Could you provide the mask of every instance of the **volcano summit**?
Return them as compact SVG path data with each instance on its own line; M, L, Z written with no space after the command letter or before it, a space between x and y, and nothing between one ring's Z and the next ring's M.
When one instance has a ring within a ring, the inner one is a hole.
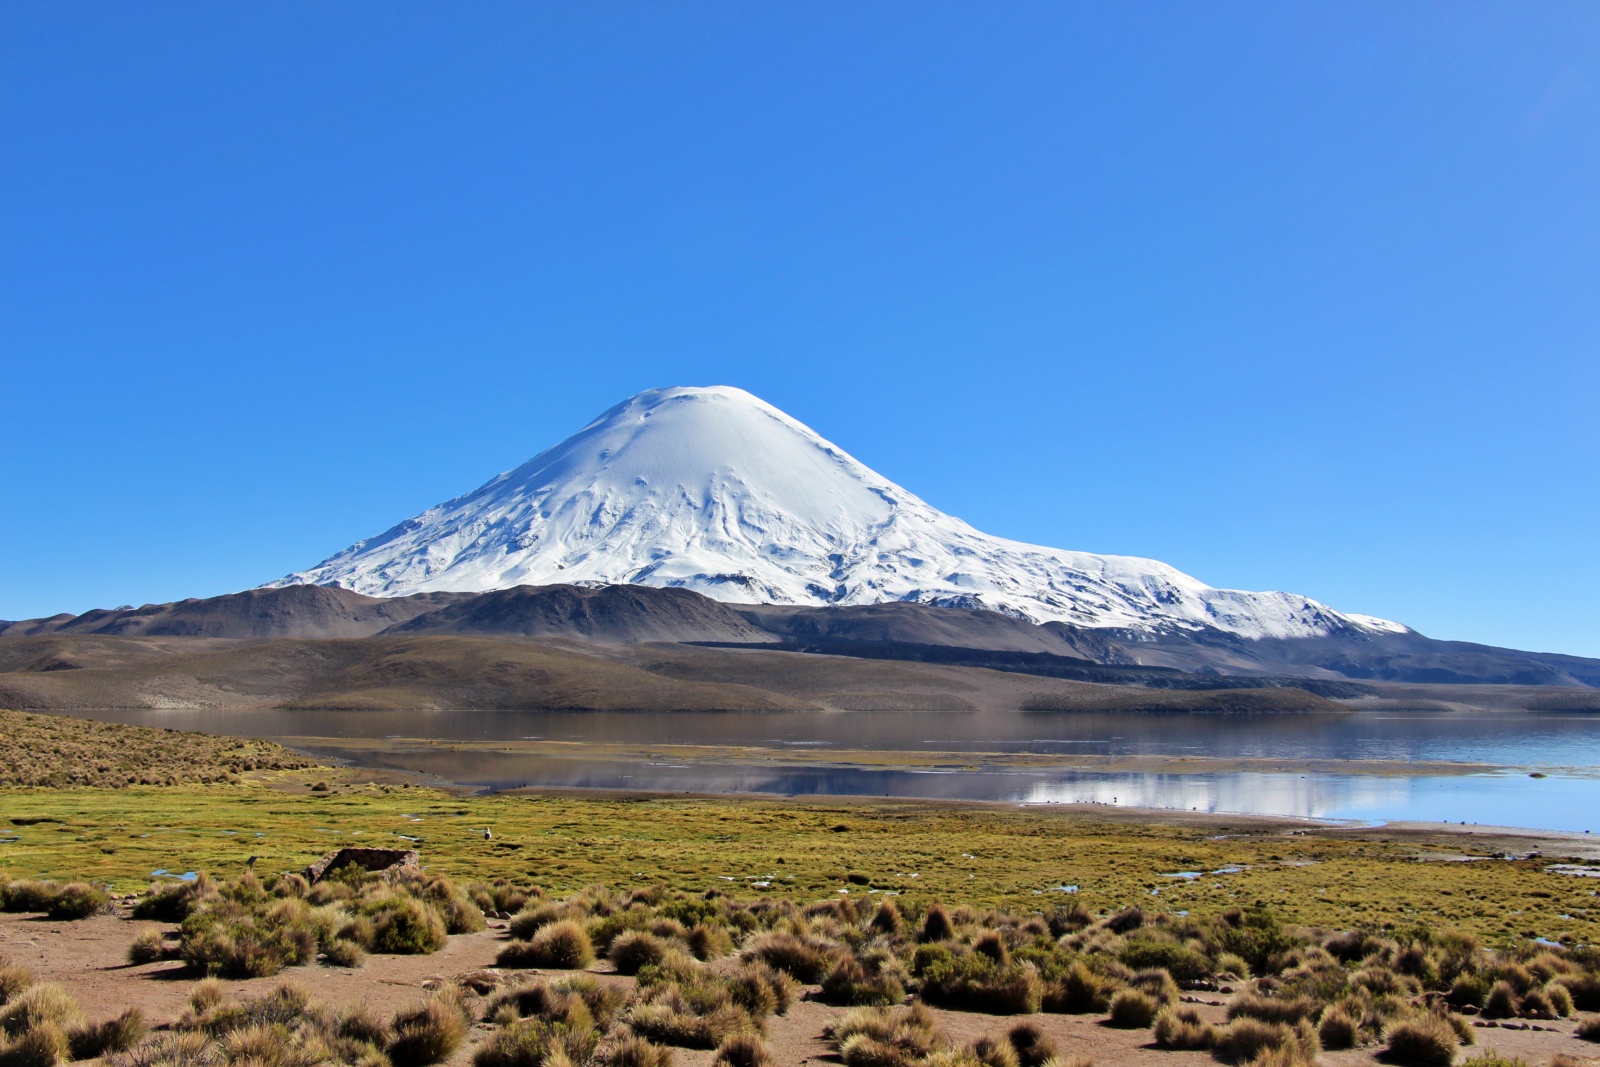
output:
M937 606L990 609L1028 620L1144 632L1217 630L1243 638L1319 637L1341 632L1406 633L1400 624L1334 610L1301 595L1216 589L1157 561L1038 547L984 534L876 473L793 418L740 388L716 387L648 390L610 409L575 435L464 496L450 500L270 586L334 585L369 595L392 597L422 592L479 591L543 584L632 584L690 589L725 602L825 606L907 601Z

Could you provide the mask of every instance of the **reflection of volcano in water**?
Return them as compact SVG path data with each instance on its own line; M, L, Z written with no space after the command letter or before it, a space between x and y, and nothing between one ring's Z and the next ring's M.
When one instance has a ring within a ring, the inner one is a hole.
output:
M1325 819L1456 822L1578 831L1600 828L1600 778L1553 775L1538 780L1517 773L1403 776L1237 772L1180 774L1122 772L1110 773L1028 768L1006 769L913 770L841 765L782 764L761 766L732 763L684 763L557 757L498 752L407 749L385 753L324 748L313 750L332 757L355 758L366 765L424 772L460 784L496 790L525 787L812 796L867 796L1057 804L1096 804L1172 810Z
M1037 781L1022 799L1031 803L1086 803L1210 812L1269 814L1307 818L1347 817L1351 810L1399 810L1407 806L1415 779L1348 775L1299 775L1243 772L1219 774L1170 774L1140 773L1066 776L1069 780Z

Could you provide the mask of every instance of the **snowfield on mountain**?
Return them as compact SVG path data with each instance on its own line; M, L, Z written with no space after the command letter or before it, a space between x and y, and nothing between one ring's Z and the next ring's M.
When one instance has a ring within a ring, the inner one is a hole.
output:
M720 387L651 389L615 406L572 437L464 496L451 500L271 585L330 584L377 597L441 591L478 591L554 583L643 585L686 588L729 603L848 605L896 601L995 610L1040 623L1055 621L1138 632L1219 630L1246 638L1316 637L1340 632L1405 633L1398 623L1337 611L1299 594L1216 589L1161 562L1028 545L982 533L881 476L799 422L740 388Z

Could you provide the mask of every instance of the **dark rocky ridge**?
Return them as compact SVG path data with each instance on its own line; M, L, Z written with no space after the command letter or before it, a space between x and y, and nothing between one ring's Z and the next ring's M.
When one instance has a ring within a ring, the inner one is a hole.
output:
M1203 690L1289 686L1333 696L1355 695L1364 681L1600 688L1600 660L1436 640L1417 634L1378 634L1353 630L1319 638L1249 640L1217 631L1146 634L1027 622L999 613L900 602L842 607L726 604L689 591L630 585L590 587L554 585L468 593L432 593L400 598L373 598L334 587L292 586L162 604L0 624L0 637L83 636L231 640L361 638L378 636L475 635L626 646L650 642L710 644L976 667L1091 682ZM78 665L70 654L35 646L26 670L71 670Z

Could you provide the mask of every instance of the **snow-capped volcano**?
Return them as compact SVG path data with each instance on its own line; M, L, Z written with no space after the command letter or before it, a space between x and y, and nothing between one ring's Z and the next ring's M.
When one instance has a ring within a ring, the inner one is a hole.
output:
M942 606L992 609L1032 620L1140 630L1213 628L1248 638L1319 636L1342 630L1405 632L1400 624L1338 612L1300 595L1218 590L1157 561L1038 547L983 534L876 473L793 418L739 388L651 389L612 408L575 435L468 494L446 502L270 586L329 584L380 597L439 591L481 591L522 585L623 583L686 588L729 603L842 605L904 600Z

